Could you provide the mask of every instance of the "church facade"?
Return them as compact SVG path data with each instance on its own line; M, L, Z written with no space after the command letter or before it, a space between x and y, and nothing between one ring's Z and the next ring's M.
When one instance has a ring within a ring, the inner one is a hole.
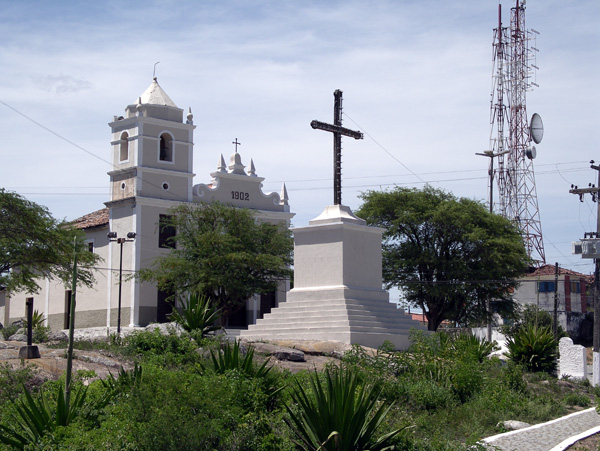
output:
M187 114L174 103L160 86L155 78L145 92L133 103L126 107L124 116L116 116L109 124L112 135L111 144L110 199L105 203L106 207L75 220L73 225L85 231L87 246L102 258L95 272L96 282L92 288L78 288L76 299L77 305L76 327L116 327L120 310L121 326L143 326L153 322L166 322L173 306L166 299L170 293L160 292L154 284L127 277L152 263L156 257L169 251L171 231L160 224L168 218L170 208L184 203L217 202L255 210L258 220L289 225L292 217L284 184L280 193L262 193L262 178L258 177L252 160L247 170L237 149L227 165L222 154L208 184L193 185L193 135L195 127L191 110ZM48 325L54 330L67 328L71 291L59 281L42 280L40 293L34 296L34 309L44 313ZM230 319L230 326L241 327L254 323L272 308L284 301L290 282L285 282L273 293L255 296L247 301L246 308ZM16 292L5 301L4 325L25 316L25 299L32 295ZM119 291L120 268L123 277ZM119 311L119 292L122 304Z

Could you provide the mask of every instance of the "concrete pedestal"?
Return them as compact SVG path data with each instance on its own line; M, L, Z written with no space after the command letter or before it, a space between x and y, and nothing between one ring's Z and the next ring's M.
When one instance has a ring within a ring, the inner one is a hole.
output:
M389 302L389 294L382 289L381 240L383 229L367 226L365 221L355 216L347 206L328 206L320 216L309 222L309 226L294 229L294 288L288 293L287 301L239 334L243 338L332 340L377 348L387 340L398 349L404 349L409 346L408 335L411 328L426 330L421 324Z
M34 345L26 345L28 346L24 346L19 349L19 357L22 359L36 359L41 357L39 351L38 346Z

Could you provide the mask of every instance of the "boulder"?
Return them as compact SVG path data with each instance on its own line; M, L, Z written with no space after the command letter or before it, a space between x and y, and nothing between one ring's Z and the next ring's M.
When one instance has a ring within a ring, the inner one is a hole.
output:
M17 333L9 337L8 341L12 341L27 342L27 334Z
M531 425L527 423L515 420L509 420L498 423L497 427L499 427L503 428L508 431L517 430L525 428L532 426Z
M257 352L269 355L274 357L279 360L282 360L298 362L305 362L305 357L304 352L299 350L281 346L265 343L259 342L255 342L250 344L255 350Z

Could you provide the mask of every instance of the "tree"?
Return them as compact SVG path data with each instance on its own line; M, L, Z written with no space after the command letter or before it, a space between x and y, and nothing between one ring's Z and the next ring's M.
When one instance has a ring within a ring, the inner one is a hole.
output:
M88 251L83 244L84 233L65 222L54 219L46 208L28 200L16 193L0 189L0 285L10 291L21 291L36 293L40 290L38 282L41 277L56 278L68 282L71 277L74 242L78 245L79 252L78 259L81 265L78 272L78 280L90 287L94 280L92 266L99 260L98 256Z
M368 191L362 195L363 204L357 214L370 224L384 228L383 241L383 279L388 289L395 286L401 289L408 303L421 308L427 317L429 330L436 330L444 319L463 324L490 319L492 314L486 307L487 300L491 300L497 313L508 315L514 311L515 305L510 294L517 285L517 279L526 272L529 262L523 241L517 228L507 219L491 213L479 202L465 198L458 198L445 191L426 186L421 190L410 188L398 188L388 192Z
M292 251L293 247L290 230L284 225L258 221L254 211L216 203L210 204L203 203L194 205L187 204L172 208L167 226L175 228L176 233L171 239L175 245L169 253L159 256L150 267L140 271L139 277L143 280L156 282L159 289L181 294L197 291L203 295L214 300L226 318L240 308L248 298L255 294L266 293L275 290L279 281L291 276Z

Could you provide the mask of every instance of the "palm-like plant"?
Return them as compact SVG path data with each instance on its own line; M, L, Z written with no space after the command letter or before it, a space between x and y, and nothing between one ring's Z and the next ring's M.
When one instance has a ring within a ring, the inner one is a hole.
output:
M230 371L238 371L250 377L263 379L265 392L271 399L277 393L284 388L278 384L277 377L271 373L273 367L268 365L270 360L268 359L260 365L255 364L254 359L254 348L250 347L244 355L241 351L239 343L240 342L236 341L232 344L228 343L216 354L211 350L210 352L211 356L212 370L219 374L224 374ZM201 370L205 370L204 365Z
M28 445L37 443L41 437L56 430L60 426L68 426L77 416L85 416L96 408L104 408L113 396L107 391L90 409L86 410L87 387L81 386L76 392L74 397L67 403L64 392L62 382L59 386L56 401L49 399L43 390L41 391L38 399L34 398L26 388L24 391L25 399L18 400L15 407L18 413L16 420L16 428L10 428L4 425L0 425L0 442L18 449L23 449Z
M513 337L508 337L506 343L509 353L509 358L516 363L524 365L529 371L538 372L538 371L551 372L555 371L558 356L557 349L558 344L549 327L539 327L535 325L525 325L518 330Z
M221 329L221 326L216 324L221 316L222 310L213 306L211 299L195 292L188 297L190 298L182 301L182 307L181 312L175 310L170 315L170 319L178 324L185 330L189 332L195 331L200 333L201 338L211 332Z
M289 417L285 420L297 436L297 443L302 449L314 451L323 450L337 451L356 450L384 451L393 449L391 439L403 430L396 430L375 439L375 433L392 406L379 401L379 390L373 386L360 384L356 374L349 368L326 369L323 383L317 372L311 375L310 384L312 394L307 394L299 382L291 394L292 401L298 406L298 410L286 405Z

